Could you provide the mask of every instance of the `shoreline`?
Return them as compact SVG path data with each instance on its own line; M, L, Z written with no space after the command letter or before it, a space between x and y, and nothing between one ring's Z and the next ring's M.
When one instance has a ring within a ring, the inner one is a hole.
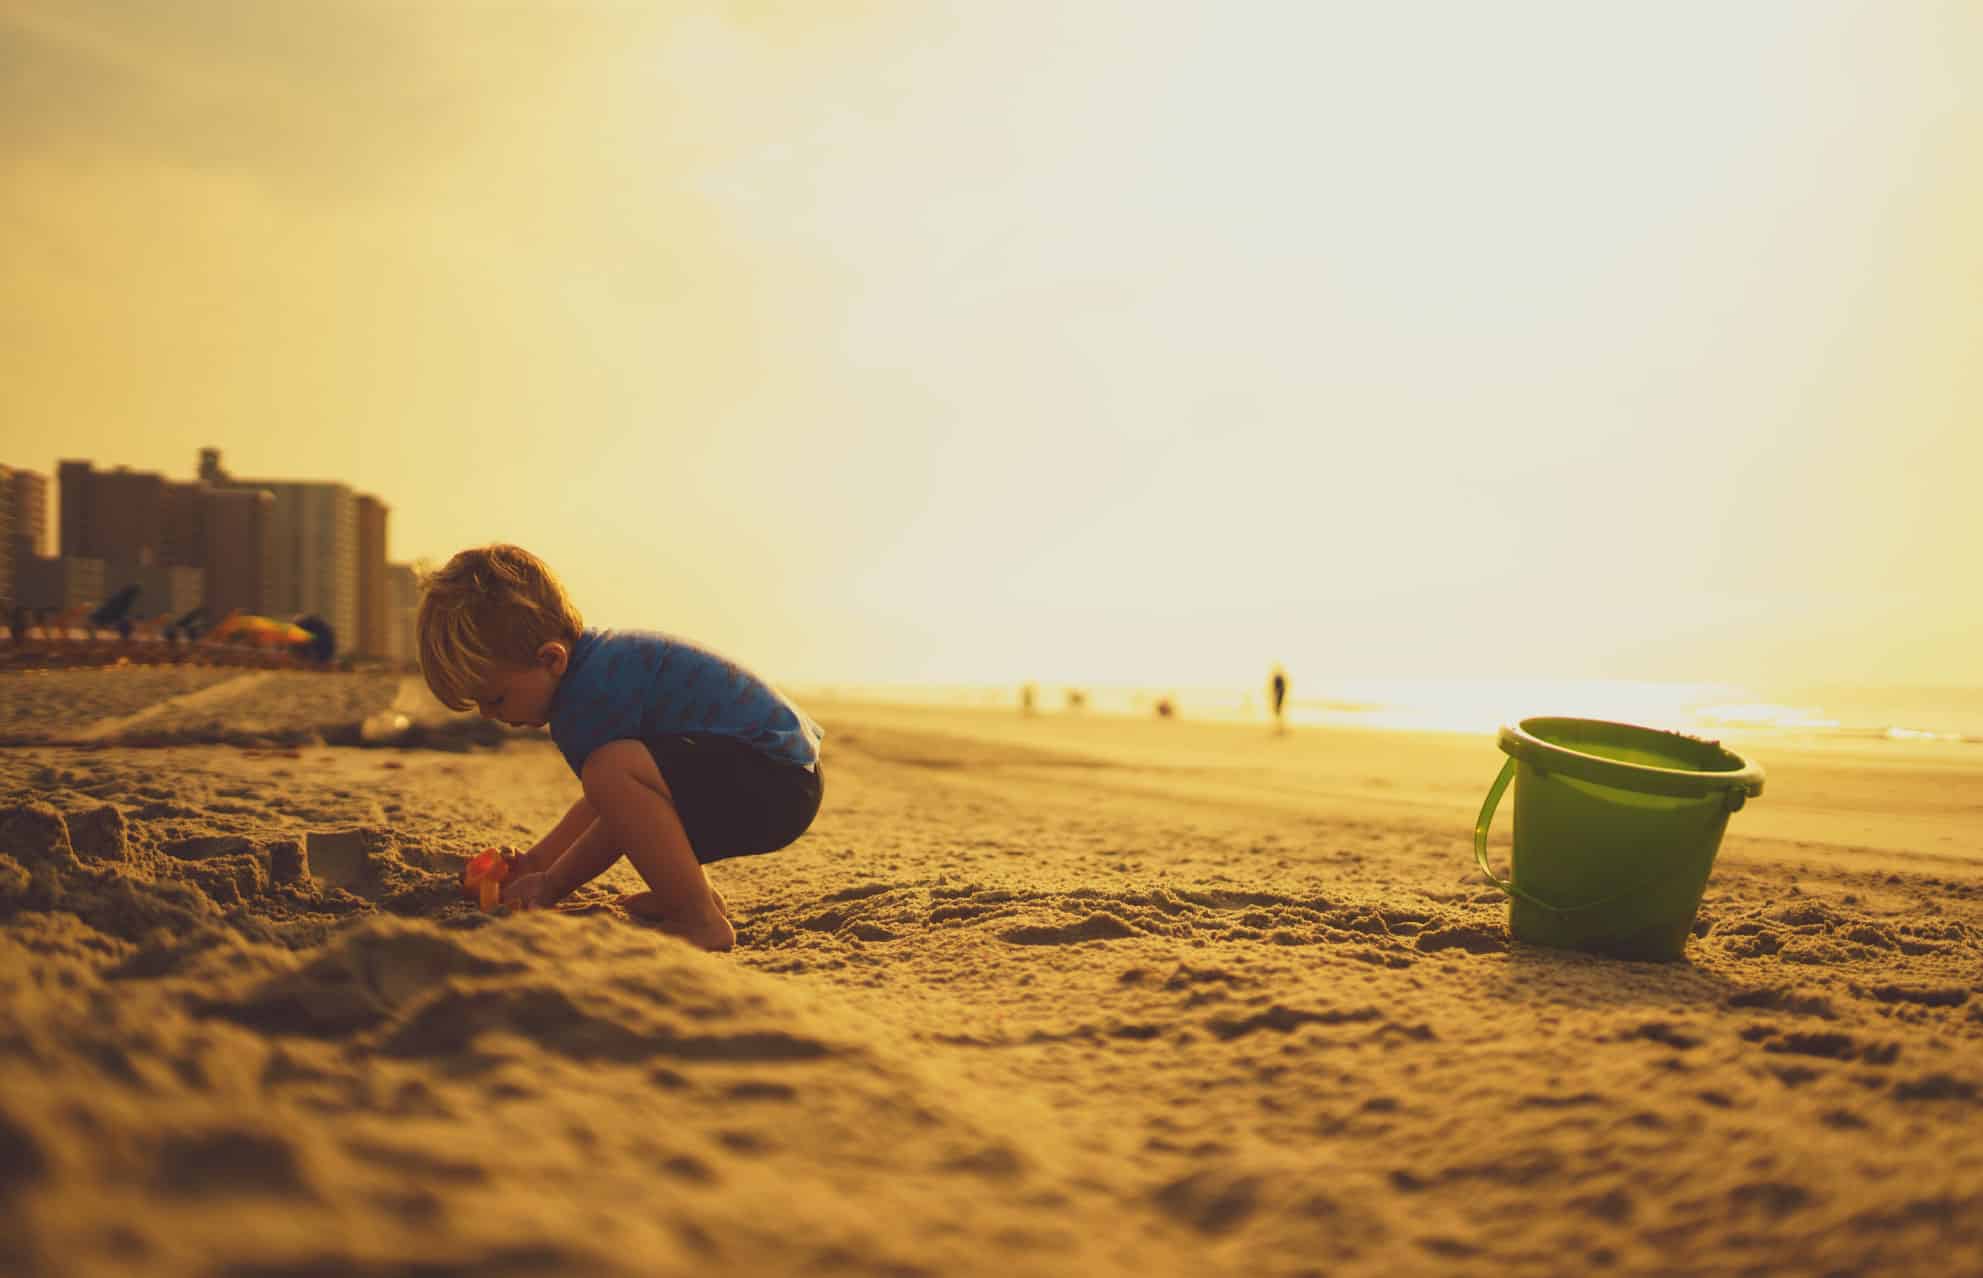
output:
M1163 721L1079 716L1026 718L1010 712L821 701L807 709L824 723L840 715L917 730L959 729L977 739L1067 754L1096 754L1118 763L1165 762L1205 769L1260 772L1275 777L1280 789L1334 808L1363 803L1436 809L1467 839L1487 789L1504 759L1492 735L1350 727L1299 728L1279 738L1264 726L1202 720ZM1874 853L1884 851L1948 861L1962 873L1983 876L1983 826L1973 822L1983 797L1983 758L1957 746L1910 746L1904 755L1831 742L1765 747L1731 742L1732 747L1765 766L1766 790L1731 819L1723 848L1786 857L1805 847ZM1495 845L1506 845L1506 810L1496 816Z
M1983 746L1983 687L1894 686L1885 688L1805 687L1780 691L1781 703L1747 700L1758 695L1733 686L1637 680L1390 680L1346 680L1336 696L1291 699L1287 719L1290 728L1491 734L1500 723L1531 715L1558 714L1664 727L1691 735L1770 746L1884 741L1897 746ZM1092 699L1078 710L1057 702L1036 708L1037 717L1151 718L1159 698L1174 701L1178 719L1271 726L1272 718L1258 694L1231 687L1163 687L1163 685L1086 685ZM804 701L1019 713L1020 685L875 685L795 684L792 691ZM1849 705L1825 718L1824 705ZM1081 689L1050 683L1045 688Z

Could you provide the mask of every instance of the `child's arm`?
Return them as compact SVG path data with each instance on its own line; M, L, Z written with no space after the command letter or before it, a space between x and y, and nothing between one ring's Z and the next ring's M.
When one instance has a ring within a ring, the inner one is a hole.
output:
M549 867L540 872L526 872L509 880L502 893L503 900L524 908L554 904L601 874L619 858L620 853L606 833L602 822L594 820Z
M512 867L512 875L541 872L550 868L579 837L594 824L596 815L587 798L581 795L555 827L527 851L518 856Z

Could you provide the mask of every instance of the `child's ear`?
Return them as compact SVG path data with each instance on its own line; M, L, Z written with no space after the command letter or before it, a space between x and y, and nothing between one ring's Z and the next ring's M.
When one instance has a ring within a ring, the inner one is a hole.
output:
M537 652L537 658L540 665L554 676L562 676L568 666L569 651L565 644L555 641L550 641L540 646Z

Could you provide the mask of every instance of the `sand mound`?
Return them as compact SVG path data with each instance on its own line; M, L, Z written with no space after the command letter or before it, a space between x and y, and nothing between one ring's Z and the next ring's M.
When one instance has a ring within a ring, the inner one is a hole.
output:
M131 976L138 953L93 976L76 926L31 928L5 942L42 958L69 953L63 995L14 988L0 1025L0 1141L9 1175L0 1188L31 1271L111 1272L119 1265L247 1272L557 1269L648 1274L699 1264L718 1251L768 1273L839 1263L877 1273L896 1250L904 1210L931 1234L918 1253L964 1261L963 1239L993 1220L1040 1232L1056 1214L1031 1201L1072 1156L1047 1124L1011 1135L1014 1113L930 1078L885 1028L664 939L600 918L541 916L454 932L407 920L368 920L309 958L247 941L214 946L167 979Z
M937 1238L922 1254L958 1253L965 1223L1009 1217L1015 1229L1039 1229L1034 1168L1065 1166L1072 1154L1043 1121L1010 1139L1011 1107L934 1081L889 1028L620 920L585 915L481 916L460 903L452 882L461 858L375 827L305 833L303 840L185 831L184 812L107 784L99 755L52 796L76 804L71 817L43 798L0 809L0 991L0 1145L8 1171L0 1190L26 1272L118 1272L121 1266L265 1273L428 1264L442 1271L543 1266L646 1273L706 1256L716 1243L771 1270L891 1255L894 1215L906 1194ZM561 1218L571 1203L545 1201L543 1185L567 1185L587 1206L582 1230ZM265 822L312 802L291 797L248 810ZM139 802L127 808L79 799L107 788ZM882 1201L863 1187L878 1173L897 1187ZM811 1186L794 1202L788 1190L794 1175ZM194 768L174 788L198 794Z

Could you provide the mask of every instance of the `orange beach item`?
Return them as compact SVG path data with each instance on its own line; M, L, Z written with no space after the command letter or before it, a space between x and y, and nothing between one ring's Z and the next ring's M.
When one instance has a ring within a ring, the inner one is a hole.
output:
M464 891L477 897L483 911L492 913L500 902L502 886L510 874L510 864L497 849L488 849L471 858L465 867L463 878Z

